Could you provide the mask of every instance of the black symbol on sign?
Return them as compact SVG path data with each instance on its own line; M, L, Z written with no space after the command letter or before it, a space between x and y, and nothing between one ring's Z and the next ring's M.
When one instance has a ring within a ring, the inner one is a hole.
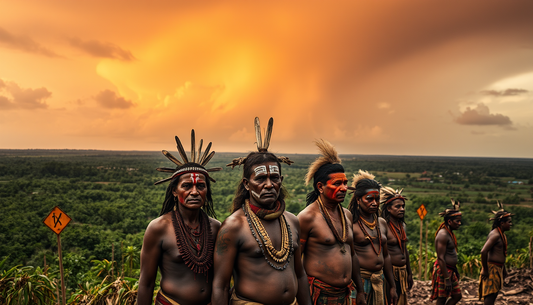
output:
M53 216L54 225L54 229L57 225L58 224L62 225L61 221L60 220L60 219L62 215L62 213L58 214L60 215L56 217L55 214L55 213L54 211L52 218Z

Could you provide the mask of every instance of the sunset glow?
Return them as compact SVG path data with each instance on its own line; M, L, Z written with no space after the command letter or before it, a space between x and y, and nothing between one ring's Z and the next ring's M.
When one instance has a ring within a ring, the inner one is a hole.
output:
M257 115L265 125L271 115L275 121L271 151L288 153L315 153L313 139L324 138L334 144L342 154L382 154L468 156L533 157L533 17L533 2L528 0L500 1L339 1L334 4L321 1L222 2L70 1L22 1L3 3L0 13L0 149L64 149L149 150L173 149L174 134L187 140L192 127L200 138L212 142L216 151L249 151L254 148L253 119Z

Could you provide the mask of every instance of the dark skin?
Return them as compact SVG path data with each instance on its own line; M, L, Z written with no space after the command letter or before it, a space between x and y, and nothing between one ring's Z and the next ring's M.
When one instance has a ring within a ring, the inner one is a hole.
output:
M298 216L301 229L301 237L300 241L303 255L303 265L308 276L315 277L332 286L339 287L345 287L350 284L353 278L357 288L357 304L366 304L361 278L358 259L353 248L352 214L347 209L343 208L348 237L344 245L345 253L341 252L341 247L320 211L318 202L314 202L301 211ZM327 183L318 182L317 187L319 191L321 201L331 217L332 222L342 238L342 228L341 215L339 209L346 195L348 181L344 173L336 173L329 175Z
M402 267L406 265L408 277L408 289L410 290L414 283L412 276L412 273L410 265L409 256L406 245L407 245L407 241L402 241L402 247L400 247L400 241L396 237L396 236L387 225L387 245L391 259L392 266ZM389 221L396 227L403 226L404 231L406 231L406 224L400 219L403 219L405 214L405 204L404 200L400 199L395 199L386 207L390 215ZM397 230L396 234L400 237L400 233Z
M442 229L437 234L435 240L435 245L437 254L437 258L440 269L445 279L445 290L449 293L452 289L451 274L449 273L446 264L455 267L458 261L458 257L453 240L449 233L446 230ZM450 298L437 298L437 305L453 305L458 303L462 297L462 293L457 294L452 294ZM447 220L447 226L452 231L459 229L462 223L462 216L458 216Z
M212 305L228 304L230 279L233 274L235 294L242 299L267 305L274 304L291 304L296 297L298 304L311 304L307 276L301 262L301 248L299 244L300 230L297 217L285 210L284 215L291 229L294 248L294 253L287 268L281 271L273 268L266 262L256 240L250 230L249 225L243 210L239 209L227 218L222 225L217 238L214 257L215 275L213 281ZM248 178L244 178L244 185L251 193L249 204L268 209L274 208L280 194L283 177L278 172L270 172L270 166L278 166L277 162L266 162L255 166L254 169L262 165L266 166L266 172L254 173ZM260 219L276 249L281 249L281 231L279 219L269 220Z
M145 232L141 254L141 266L138 292L137 305L144 305L152 304L154 288L158 267L161 273L160 287L164 294L180 304L208 304L211 299L211 285L213 277L213 267L209 270L207 279L204 274L195 274L186 266L177 245L175 232L172 221L171 211L151 221ZM205 204L207 191L207 187L205 181L206 177L202 174L195 176L184 174L179 179L177 186L173 191L179 202L177 208L186 224L192 228L198 227L200 208ZM216 235L220 227L220 222L209 217L212 234Z
M382 218L378 218L378 222L381 233L381 244L382 250L377 256L373 249L372 244L378 252L380 247L377 233L377 229L371 230L367 227L363 225L371 239L367 238L361 229L356 219L353 224L354 244L354 248L359 260L360 269L365 269L372 272L376 272L382 269L390 289L389 291L392 305L396 304L398 298L393 275L391 259L388 251L386 234L387 230L387 222ZM360 211L360 217L371 223L373 222L379 207L379 191L373 189L372 193L368 193L357 199Z
M488 261L503 264L505 263L506 256L504 250L504 243L497 229L493 229L489 234L486 242L481 251L482 268L481 277L486 280L489 276L488 267ZM512 221L511 217L507 217L504 221L501 222L499 228L504 232L509 231L512 225ZM484 301L484 305L490 305L494 304L498 293L496 293L485 296ZM507 276L507 271L504 264L503 268L503 274L504 280Z

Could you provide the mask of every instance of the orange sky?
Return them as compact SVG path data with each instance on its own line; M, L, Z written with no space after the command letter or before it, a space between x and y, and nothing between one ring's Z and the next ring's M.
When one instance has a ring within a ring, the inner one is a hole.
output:
M19 1L4 2L0 11L0 148L91 149L128 150L175 150L174 134L188 142L191 127L218 151L249 151L254 149L253 118L258 115L265 126L270 115L275 119L271 151L289 153L316 153L313 139L324 138L333 143L341 153L423 155L533 157L533 0L376 1L294 1L170 1Z

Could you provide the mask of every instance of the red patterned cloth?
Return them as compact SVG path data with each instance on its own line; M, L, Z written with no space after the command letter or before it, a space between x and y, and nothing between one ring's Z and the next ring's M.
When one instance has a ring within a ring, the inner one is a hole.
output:
M350 305L350 297L351 291L355 289L353 282L345 287L341 288L330 285L314 277L309 277L308 275L308 279L312 301L313 305L331 304L335 304Z
M457 270L453 267L447 266L447 270L451 280L452 286L451 292L449 294L445 289L445 280L443 276L439 265L437 260L434 265L434 268L432 276L432 291L431 300L434 300L438 298L446 298L452 295L457 294L461 294L461 292L458 281L459 281L458 274Z

